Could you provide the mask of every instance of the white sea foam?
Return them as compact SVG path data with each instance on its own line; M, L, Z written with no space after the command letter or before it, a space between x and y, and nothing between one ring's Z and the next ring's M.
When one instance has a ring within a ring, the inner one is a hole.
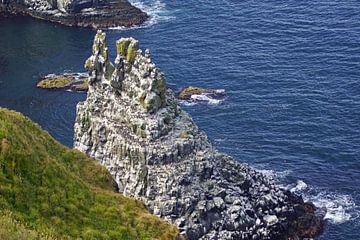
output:
M326 208L327 214L326 212L325 219L334 224L340 224L350 220L354 220L359 218L360 214L360 209L355 203L350 195L340 194L323 191L321 191L315 195L310 195L304 194L304 200L313 202L316 206L322 208Z
M183 100L180 100L179 103L186 106L193 106L197 104L196 102L191 102Z
M201 94L199 95L195 94L191 96L191 99L195 101L202 102L206 102L211 105L217 105L221 103L223 101L219 99L216 99L212 98L205 94Z
M357 219L360 215L360 209L355 203L350 195L340 194L323 190L316 189L312 187L307 185L304 181L298 180L296 184L288 185L287 189L294 193L302 195L305 201L309 201L314 203L318 208L326 208L326 214L324 218L328 220L331 223L336 224L340 224L345 222L351 220Z
M297 181L294 187L290 188L290 191L294 193L298 193L303 191L307 189L308 187L308 186L305 182L301 180L297 180Z
M188 100L180 101L180 103L187 106L191 106L195 105L199 103L205 103L211 105L218 105L224 101L226 99L225 94L225 90L223 89L215 89L217 90L213 90L215 94L217 94L220 96L212 96L212 94L211 93L195 94L191 95L190 99Z
M168 9L167 11L166 5L163 1L159 0L152 0L148 1L140 0L129 0L130 3L148 14L150 18L143 24L139 26L135 26L130 28L130 29L146 28L154 25L158 23L170 21L170 20L175 19L175 17ZM113 27L108 29L113 30L125 30L129 29L129 28L121 27Z
M225 94L225 89L216 89L215 91L214 89L215 93L220 94Z
M302 180L297 180L296 183L287 185L287 186L280 184L279 185L284 188L292 192L297 194L302 195L305 201L309 201L314 203L317 208L326 208L326 214L324 218L333 224L341 224L348 221L357 221L360 217L360 207L356 205L351 195L349 195L332 192L322 189L318 189L308 185L307 183ZM276 181L280 181L290 174L292 171L287 171L277 172L273 170L263 170L257 170L260 172Z
M291 170L279 171L270 170L264 169L257 169L257 170L266 176L271 178L277 181L280 180L284 179L286 177L293 172Z

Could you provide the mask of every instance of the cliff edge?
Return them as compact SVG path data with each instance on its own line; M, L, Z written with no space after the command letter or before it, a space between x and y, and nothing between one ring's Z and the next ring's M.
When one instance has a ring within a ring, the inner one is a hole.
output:
M140 25L148 19L148 15L132 5L126 0L19 0L0 0L0 15L5 14L31 16L38 19L41 19L69 26L75 26L96 28L123 27L130 27Z
M46 132L28 118L19 113L5 109L0 108L0 240L56 240L81 239L85 240L132 239L181 239L176 227L149 213L144 204L131 198L127 198L114 191L116 184L107 169L77 150L67 148L56 141Z
M86 101L78 104L75 128L74 147L94 158L108 169L118 184L120 192L127 196L134 197L145 202L150 211L176 225L186 239L299 239L317 236L321 231L323 221L313 204L304 202L301 198L281 189L270 179L248 166L214 149L204 132L200 130L189 115L179 107L173 93L166 86L165 76L152 62L149 50L140 50L138 41L132 38L122 38L116 42L117 54L114 64L110 62L105 33L99 31L95 37L91 56L86 62L85 66L89 73L89 89Z

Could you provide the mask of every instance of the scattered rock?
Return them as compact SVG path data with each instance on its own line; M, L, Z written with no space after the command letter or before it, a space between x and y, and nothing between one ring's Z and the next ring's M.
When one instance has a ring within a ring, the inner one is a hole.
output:
M85 73L65 73L60 75L54 74L49 74L42 78L37 84L37 88L56 90L71 90L81 92L88 90L88 82L89 74ZM123 59L125 59L129 62L133 62L138 46L138 41L131 38L126 38L117 43L117 47L121 54L122 58L117 57L115 60L115 64L116 68L109 62L102 71L107 71L108 79L111 74L110 85L116 89L121 89L121 84L124 79L125 72ZM165 81L161 79L161 81L156 82L155 88L156 91L145 98L141 99L141 103L144 107L149 109L154 107L156 104L150 104L150 102L162 105L161 100L164 96L157 94L162 92L163 95L167 87ZM201 99L201 97L193 97L195 94L195 90L193 95L189 96L190 102L198 101L203 102L210 100L213 98L220 99L221 96L225 96L225 92L221 90L211 90L200 88L195 88L189 87L190 89L201 89L202 93L198 92L200 94L210 94L208 99ZM88 69L94 68L94 64L95 58L89 58L85 64L85 68ZM190 92L176 95L177 99L181 100L185 100L185 94L190 94ZM147 77L153 74L153 78L155 73L147 70L143 73L143 77ZM187 138L188 133L184 132L180 137ZM150 60L150 52L146 55ZM90 78L90 82L96 79ZM154 112L157 109L153 109Z
M222 100L224 99L226 95L225 90L221 89L216 89L218 90L212 89L207 89L198 87L194 87L190 86L186 88L185 88L176 95L176 97L180 100L182 100L190 102L208 102L212 100Z
M135 39L129 38L117 40L117 56L114 64L110 62L105 33L99 31L95 37L92 55L86 62L86 68L89 72L89 88L86 101L78 103L75 126L74 147L92 157L107 167L119 186L119 192L143 201L153 213L177 225L184 237L191 240L220 239L294 239L311 237L319 233L323 222L301 198L276 186L272 179L230 157L215 150L204 132L200 130L189 115L179 107L172 91L166 87L165 75L152 63L148 49L143 53Z
M88 77L89 77L87 73L65 73L61 75L51 74L46 75L43 79L38 82L37 85L38 88L47 89L53 89L57 90L60 89L78 91L87 91L88 89Z

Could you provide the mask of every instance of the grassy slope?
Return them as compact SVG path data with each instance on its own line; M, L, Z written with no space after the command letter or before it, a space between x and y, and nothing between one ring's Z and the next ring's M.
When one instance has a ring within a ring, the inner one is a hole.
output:
M177 229L149 213L141 202L121 196L112 191L113 181L107 170L88 157L78 151L66 148L57 142L47 133L29 119L18 113L0 108L0 239L8 239L15 234L23 233L26 239L37 239L41 235L40 239L173 239L177 237L178 233ZM9 238L4 237L7 233Z

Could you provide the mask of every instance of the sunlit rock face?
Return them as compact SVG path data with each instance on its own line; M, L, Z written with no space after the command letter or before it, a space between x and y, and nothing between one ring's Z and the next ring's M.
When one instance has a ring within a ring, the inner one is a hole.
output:
M302 199L280 189L271 180L255 170L215 150L204 132L200 130L189 115L179 107L172 91L167 88L164 74L152 62L149 50L142 52L139 48L139 42L132 38L122 38L116 42L117 54L114 64L110 62L105 33L100 31L96 34L91 56L86 62L85 67L89 73L89 89L86 101L78 103L75 127L74 147L86 153L108 168L118 185L120 193L142 200L153 213L177 225L185 239L287 239L292 236L301 238L315 236L321 229L321 219L315 215L315 206L304 203Z

